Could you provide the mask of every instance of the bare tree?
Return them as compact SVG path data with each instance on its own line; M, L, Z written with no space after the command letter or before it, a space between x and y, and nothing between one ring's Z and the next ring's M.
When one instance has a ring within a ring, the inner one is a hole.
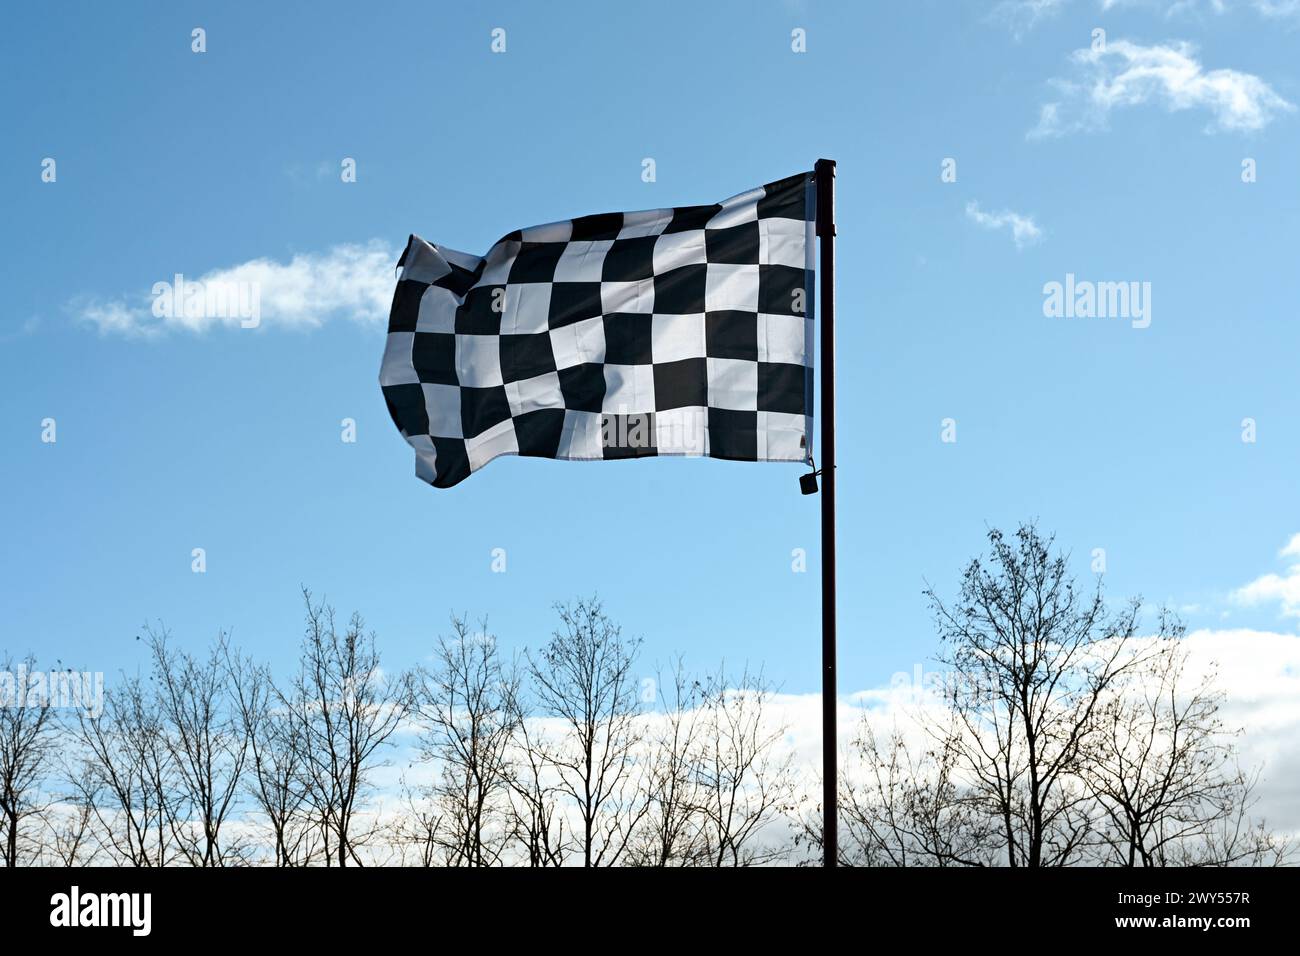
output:
M1276 833L1269 828L1265 820L1252 817L1251 813L1257 801L1254 791L1259 779L1259 771L1247 774L1237 769L1233 777L1239 781L1230 813L1220 815L1198 840L1167 843L1160 863L1169 866L1231 866L1270 867L1294 865L1297 853L1295 836Z
M864 717L851 751L856 766L847 767L840 783L841 863L847 865L886 866L991 866L995 861L996 823L974 807L956 777L958 754L948 735L936 746L922 747L910 743L896 727L882 747L868 719Z
M764 828L791 806L797 789L789 752L780 755L776 750L788 727L772 715L769 705L774 689L759 675L745 670L735 682L728 679L723 668L709 682L702 701L705 718L697 769L704 838L712 866L745 866L771 862L786 853L785 840L764 839Z
M1226 865L1278 856L1280 845L1261 824L1250 822L1248 812L1254 779L1236 764L1235 736L1219 716L1224 694L1216 689L1214 671L1189 679L1183 624L1163 612L1159 637L1145 667L1130 674L1099 711L1099 729L1083 769L1084 779L1107 817L1106 846L1111 862L1126 866Z
M702 756L702 739L707 721L704 706L707 688L687 673L682 658L677 658L667 683L661 672L656 679L657 697L663 701L663 710L650 717L650 730L644 743L645 781L647 809L629 852L628 862L634 865L659 867L705 865L710 861L705 841L703 816L704 798L700 792L699 767ZM671 697L664 698L662 690L669 686Z
M177 854L172 822L180 815L170 803L175 771L156 700L138 676L123 679L119 687L104 691L104 712L96 717L78 710L78 751L70 757L73 766L67 775L75 790L74 801L91 810L95 819L95 835L114 862L137 867L169 865Z
M170 645L170 633L164 628L145 627L153 660L153 677L165 742L175 774L176 793L168 805L175 811L171 822L179 847L192 865L206 867L225 865L230 858L239 859L241 852L237 844L222 843L221 832L235 805L248 748L248 736L231 699L226 662L229 656L226 635L221 635L204 660Z
M1084 746L1096 731L1100 706L1127 672L1143 666L1144 656L1131 642L1137 630L1137 601L1114 615L1106 611L1100 584L1084 595L1077 591L1063 555L1051 553L1052 539L1041 536L1033 525L1022 525L1011 542L995 529L987 533L991 551L987 564L977 557L966 569L957 601L949 604L927 589L945 651L941 659L953 672L944 694L958 726L943 742L955 750L962 773L969 777L973 798L999 823L1005 858L1010 867L1060 865L1074 860L1093 839L1094 809L1078 779Z
M559 807L562 791L558 775L552 771L543 748L544 738L534 730L530 721L534 718L517 686L516 695L510 706L514 719L515 736L506 769L509 788L510 831L514 840L522 846L525 860L530 867L556 867L564 865L572 849L574 838Z
M396 847L396 854L402 865L411 865L414 850L414 864L423 867L434 867L450 865L449 854L455 851L449 849L449 841L444 838L446 811L428 797L430 788L412 786L404 774L401 783L402 808L391 824L392 840Z
M407 679L386 680L373 633L366 634L361 617L354 613L345 629L337 628L334 609L325 604L313 604L310 593L304 588L307 622L299 669L287 692L278 693L278 703L290 716L290 732L297 737L303 758L307 802L320 822L325 841L323 852L326 865L346 866L363 863L358 852L372 831L357 829L363 799L372 786L374 772L383 765L382 753L406 714L409 691Z
M461 617L437 644L430 666L386 679L375 639L355 613L344 627L304 589L306 624L297 670L284 684L221 637L206 654L190 655L150 628L151 677L124 677L104 694L103 707L56 723L49 704L0 699L0 862L211 866L265 859L281 866L418 863L428 866L566 865L747 866L782 860L791 845L823 845L818 818L795 819L796 781L774 692L759 672L693 678L678 659L654 710L642 707L633 673L640 641L626 638L595 599L557 606L561 623L542 650L503 664L494 639ZM947 603L929 589L948 673L917 713L917 730L878 736L865 718L840 781L841 863L854 865L1039 866L1091 863L1132 866L1276 865L1293 861L1296 847L1254 816L1259 769L1243 771L1213 675L1193 668L1180 622L1162 612L1157 636L1138 636L1138 602L1108 612L1099 586L1078 591L1052 541L1026 524L1010 540L991 530L991 555L966 567L958 599ZM402 780L404 805L395 819L373 800L386 751L408 725L419 731L420 786Z
M544 717L555 718L564 730L561 737L543 742L545 759L558 775L557 789L569 797L579 816L581 829L577 836L585 866L616 865L647 806L637 790L635 752L641 741L636 688L631 670L641 641L623 639L619 628L605 613L595 598L557 606L562 625L538 656L529 655L529 670L534 693Z
M225 656L235 708L248 749L245 783L249 793L269 828L272 845L272 859L277 867L305 866L313 861L321 844L320 835L321 821L312 817L307 806L306 759L302 740L295 730L295 715L306 709L302 706L284 706L268 669L228 647Z
M95 809L93 799L86 799L85 795L95 791L93 780L96 771L84 760L74 764L72 772L76 777L69 792L65 793L41 815L47 835L44 844L45 861L58 866L70 867L95 864L98 850L95 840Z
M421 724L421 755L434 763L437 779L428 790L436 813L423 812L421 832L442 850L442 863L453 866L488 866L498 863L510 835L506 820L509 752L518 719L513 704L518 695L518 679L512 668L502 667L494 637L488 633L486 619L475 634L465 618L452 616L452 637L440 637L434 651L434 667L419 669L414 682L413 709Z
M48 693L31 700L26 676L36 672L35 658L29 655L15 671L13 659L6 655L0 661L0 672L8 677L12 689L0 688L0 862L7 867L18 866L24 845L22 828L25 821L40 814L43 809L40 794L44 779L51 769L51 755L56 745L56 727Z

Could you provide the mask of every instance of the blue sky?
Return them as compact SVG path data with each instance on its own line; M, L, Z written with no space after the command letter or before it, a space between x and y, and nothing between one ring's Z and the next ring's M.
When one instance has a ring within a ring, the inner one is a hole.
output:
M1108 591L1181 606L1190 625L1295 632L1300 576L1283 550L1300 527L1296 228L1300 218L1300 10L1284 2L934 3L393 4L384 6L218 4L51 5L7 11L1 36L0 405L3 649L109 672L141 666L140 622L161 619L195 649L221 629L283 666L301 635L300 583L368 618L392 667L419 661L453 609L486 616L508 648L540 643L552 628L551 602L595 592L646 647L647 666L681 652L697 667L751 661L790 692L814 691L818 681L817 499L798 495L799 466L674 459L595 465L503 458L448 492L416 480L411 451L389 422L377 382L394 258L409 233L478 254L513 228L593 212L711 202L834 157L838 162L841 690L877 686L935 653L924 582L950 593L987 527L1037 517L1088 575L1092 548L1106 549ZM257 328L157 329L147 314L151 285L266 259L281 295ZM1045 318L1042 287L1070 273L1087 280L1150 282L1151 321ZM339 282L338 302L293 284L301 276ZM1109 52L1088 57L1095 27L1105 29ZM793 548L808 549L808 573L791 572ZM191 53L192 28L206 29L207 53ZM357 442L340 441L341 419L356 419ZM356 159L357 182L339 181L343 158ZM202 547L208 571L191 573L191 549ZM1256 160L1257 182L1242 183L1242 159ZM506 53L489 49L495 27L506 29ZM57 442L41 442L43 419L57 421ZM940 441L943 419L956 420L957 442ZM506 549L507 573L492 573L494 548ZM793 29L806 30L807 53L791 51ZM944 158L956 159L956 182L940 180ZM41 181L44 158L56 159L57 181ZM642 159L655 159L657 181L642 182ZM1256 420L1257 441L1241 441L1245 417Z

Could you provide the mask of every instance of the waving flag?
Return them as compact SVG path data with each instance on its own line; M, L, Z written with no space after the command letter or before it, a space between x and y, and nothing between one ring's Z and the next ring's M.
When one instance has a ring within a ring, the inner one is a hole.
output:
M512 232L479 258L412 236L401 258L380 378L389 413L416 453L416 475L437 487L451 487L502 454L573 460L607 460L662 455L689 455L748 461L809 461L811 451L814 186L812 173L802 173L710 205L586 216Z

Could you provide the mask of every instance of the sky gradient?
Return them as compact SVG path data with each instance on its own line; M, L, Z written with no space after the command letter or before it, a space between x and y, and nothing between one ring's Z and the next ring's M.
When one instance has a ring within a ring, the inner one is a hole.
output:
M368 619L391 667L418 663L453 611L486 616L507 649L539 644L553 628L552 602L597 593L629 632L645 637L646 668L682 652L693 666L754 663L791 694L815 691L819 678L818 500L798 495L798 466L673 459L595 465L505 458L446 492L415 479L412 453L388 420L377 380L395 259L409 233L477 254L513 228L595 212L712 202L832 158L838 161L840 690L877 688L936 652L923 587L950 593L988 528L1037 518L1088 578L1094 549L1105 549L1108 594L1171 603L1194 629L1248 628L1294 635L1300 608L1300 547L1282 554L1300 527L1296 225L1300 218L1300 15L1265 3L930 3L548 4L321 6L144 4L7 10L1 40L0 406L3 650L108 673L145 666L140 623L160 619L195 650L224 627L246 648L285 667L301 635L300 585ZM165 326L149 316L150 287L179 273L194 278L258 261L269 288L260 328ZM1151 323L1045 317L1042 287L1065 278L1151 283ZM191 572L192 548L206 549L207 573ZM1095 27L1106 29L1108 52L1090 53ZM191 52L192 28L206 29L207 52ZM807 573L791 571L795 548L807 549ZM357 182L340 181L343 159L356 160ZM341 441L342 419L356 420L356 443ZM57 181L41 181L44 158L56 159ZM44 419L57 421L57 442L41 441ZM806 30L806 53L792 51L792 30ZM506 52L491 52L496 27L506 30ZM1256 182L1242 182L1243 159L1255 160Z

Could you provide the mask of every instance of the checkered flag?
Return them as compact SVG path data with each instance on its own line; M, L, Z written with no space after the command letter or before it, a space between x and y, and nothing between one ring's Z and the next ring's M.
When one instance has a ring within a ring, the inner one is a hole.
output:
M498 456L511 454L564 460L604 460L663 455L689 455L748 461L807 461L811 460L814 174L802 173L710 205L595 215L515 231L500 240L481 258L411 237L401 258L380 378L387 407L400 432L415 449L417 475L437 487L451 487Z

